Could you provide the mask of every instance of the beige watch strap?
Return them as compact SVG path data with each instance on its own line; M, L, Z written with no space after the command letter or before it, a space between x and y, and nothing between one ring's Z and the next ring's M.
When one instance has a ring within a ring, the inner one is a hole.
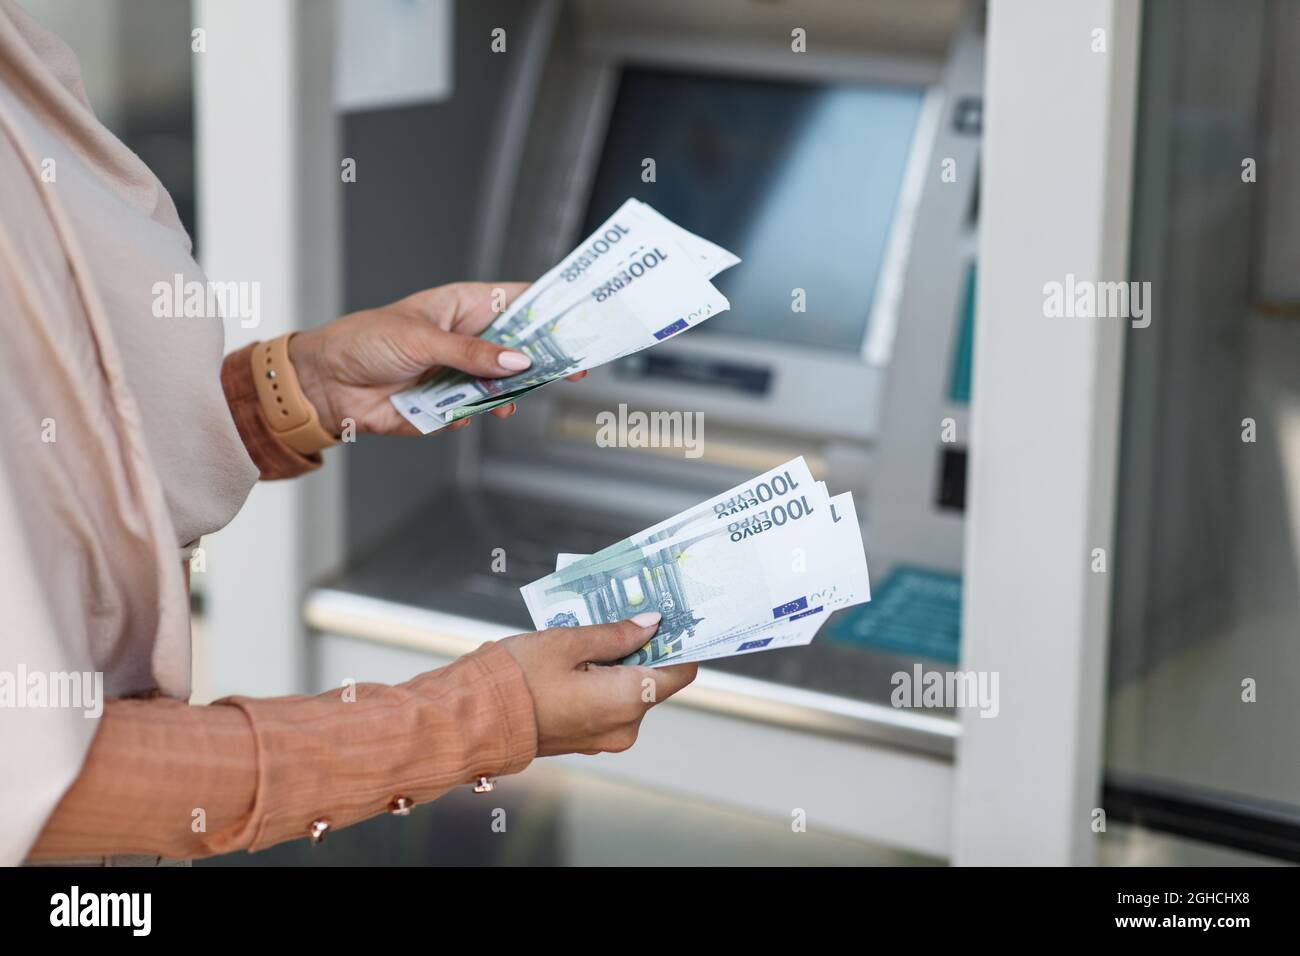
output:
M293 332L272 340L258 343L251 352L253 378L261 406L272 431L294 450L306 456L340 441L321 426L317 411L302 390L295 370L289 358L288 345Z

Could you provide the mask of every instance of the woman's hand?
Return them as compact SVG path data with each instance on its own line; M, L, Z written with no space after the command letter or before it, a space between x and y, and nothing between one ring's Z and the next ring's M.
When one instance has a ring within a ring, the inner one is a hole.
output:
M539 756L573 753L619 752L628 749L636 740L641 720L650 708L689 684L697 676L698 664L690 663L656 668L623 665L593 666L621 659L646 643L655 633L661 615L649 612L614 624L569 628L558 628L506 638L501 642L523 671L534 700L537 726Z
M288 350L301 386L317 412L322 426L337 436L342 430L344 418L352 418L358 431L386 434L418 434L418 430L404 420L389 401L390 395L414 385L433 367L452 367L476 377L493 378L514 375L530 366L527 356L477 338L504 304L496 290L503 290L506 304L527 287L526 283L470 283L466 281L426 290L384 307L352 313L326 325L293 335ZM490 413L503 419L515 411L513 403L495 409ZM470 418L449 426L448 431L470 424Z

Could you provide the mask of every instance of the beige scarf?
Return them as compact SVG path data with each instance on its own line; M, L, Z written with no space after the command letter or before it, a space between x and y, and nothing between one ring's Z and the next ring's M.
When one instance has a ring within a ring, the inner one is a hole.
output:
M150 285L171 261L150 268L147 253L133 256L113 246L156 231L195 273L187 239L166 191L140 160L98 123L88 105L75 56L10 0L0 0L0 406L0 864L18 863L75 776L96 730L96 695L123 696L157 693L183 699L190 694L190 641L187 591L178 551L178 526L193 534L217 528L237 510L256 475L239 442L219 392L220 325L182 334L218 337L200 350L181 350L172 326L157 334L141 323L157 320L136 308ZM195 431L212 450L213 462L185 462L192 470L182 482L163 459L178 446L160 426L173 408L177 433ZM195 394L168 405L159 391L192 380ZM177 507L181 490L205 501L197 520ZM56 184L42 177L56 146L65 160ZM170 370L170 377L142 382L131 372L152 366ZM107 199L89 210L78 205L94 188ZM103 229L85 228L96 214Z

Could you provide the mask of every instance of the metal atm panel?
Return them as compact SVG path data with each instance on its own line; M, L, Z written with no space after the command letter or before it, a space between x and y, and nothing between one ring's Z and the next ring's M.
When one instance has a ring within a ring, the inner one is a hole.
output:
M924 40L889 49L868 48L789 54L788 39L743 38L715 44L710 24L683 13L675 36L619 29L605 5L545 3L515 9L512 42L523 51L476 113L495 116L479 187L480 216L465 249L470 270L485 278L538 275L581 237L600 180L623 79L634 76L715 89L761 86L777 90L895 89L913 91L917 105L880 259L860 341L811 347L777 337L746 336L744 327L681 337L632 362L603 369L579 385L556 384L531 394L509 422L482 422L461 434L432 438L413 449L381 453L354 487L351 523L359 529L349 571L313 594L308 607L316 627L336 633L405 634L381 620L419 620L419 646L452 655L480 639L531 627L516 588L550 570L556 553L593 551L796 454L804 454L816 475L858 499L875 584L906 552L906 528L925 528L936 505L931 494L909 499L887 491L903 480L933 487L947 477L930 453L940 422L925 422L927 453L922 460L911 450L912 405L955 413L943 381L957 345L971 239L978 142L979 32L975 16L938 25L925 16ZM757 655L709 666L714 705L757 719L783 713L782 721L895 741L931 753L951 753L953 734L943 717L908 715L887 707L891 674L911 667L916 653L820 636L809 649ZM591 435L594 414L620 406L703 412L708 429L703 456L689 460L673 449L597 448ZM475 8L457 26L458 73L483 74L477 31L492 18ZM937 519L958 529L956 539L924 530L924 545L942 553L935 566L960 569L960 513ZM382 486L392 532L383 536L361 528L376 486ZM961 171L955 183L940 182L940 161L952 155ZM410 499L393 500L393 474L409 477ZM381 270L382 235L350 240L378 244L365 259ZM819 16L844 4L812 3L805 9ZM907 13L886 4L904 31ZM503 570L492 567L498 549L506 556Z

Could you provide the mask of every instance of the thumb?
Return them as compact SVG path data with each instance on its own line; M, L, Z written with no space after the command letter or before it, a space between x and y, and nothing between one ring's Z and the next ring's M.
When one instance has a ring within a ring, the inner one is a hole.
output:
M423 358L427 366L441 365L457 369L475 377L494 378L513 375L530 368L531 360L523 353L505 348L477 337L444 330L427 324L424 328Z
M644 612L628 619L610 624L585 626L574 630L569 644L573 663L615 663L642 646L654 636L661 618L660 612Z

